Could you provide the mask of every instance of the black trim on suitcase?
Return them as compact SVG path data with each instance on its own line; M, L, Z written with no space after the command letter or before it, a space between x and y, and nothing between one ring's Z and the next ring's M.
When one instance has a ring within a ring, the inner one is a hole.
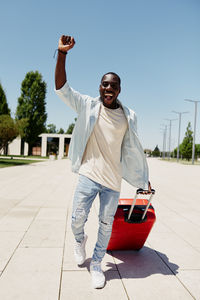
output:
M142 215L144 214L140 213L137 213L133 212L130 218L128 220L128 213L124 213L124 221L128 223L142 223L146 222L147 218L147 214L144 218L145 219L142 219Z

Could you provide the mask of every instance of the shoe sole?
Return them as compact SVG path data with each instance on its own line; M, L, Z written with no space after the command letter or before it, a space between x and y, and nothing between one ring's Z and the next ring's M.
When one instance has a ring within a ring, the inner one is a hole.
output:
M94 289L101 289L105 286L106 282L105 277L104 275L104 281L102 282L103 283L98 285L93 282L93 279L92 281L92 285ZM92 272L90 271L91 276L92 276Z
M105 287L105 281L104 284L101 286L97 286L93 285L93 288L96 289L101 289Z

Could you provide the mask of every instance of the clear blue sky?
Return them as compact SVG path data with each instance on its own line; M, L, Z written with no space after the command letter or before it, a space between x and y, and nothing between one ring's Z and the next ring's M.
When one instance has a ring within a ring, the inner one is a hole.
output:
M122 91L119 98L124 104L135 110L138 117L138 131L143 147L153 149L157 143L162 150L162 139L161 124L168 124L165 118L177 118L171 111L191 111L187 115L183 115L181 134L182 139L189 120L193 127L194 114L194 105L184 101L185 98L200 100L200 0L194 0L106 0L62 1L40 0L19 0L1 2L0 19L0 47L1 51L0 60L0 80L5 90L8 102L14 116L20 91L21 83L28 71L37 70L42 74L47 86L46 106L48 115L47 124L54 123L58 130L61 126L65 131L76 116L54 93L54 72L56 60L52 58L61 34L73 35L77 43L68 55L67 62L68 80L71 86L82 93L97 97L100 79L103 74L109 71L114 71L120 75L122 82ZM172 147L177 146L178 122L174 121L172 129ZM200 143L200 102L198 114L196 143Z

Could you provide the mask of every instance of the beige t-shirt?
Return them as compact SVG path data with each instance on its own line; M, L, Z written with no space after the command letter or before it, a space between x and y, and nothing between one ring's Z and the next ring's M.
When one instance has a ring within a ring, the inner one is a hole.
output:
M100 112L99 117L96 123L93 131L88 141L83 157L81 166L79 170L79 174L85 175L87 177L104 186L116 191L120 191L122 174L120 158L121 158L121 145L126 131L128 126L127 120L121 107L117 109L110 109L101 104Z

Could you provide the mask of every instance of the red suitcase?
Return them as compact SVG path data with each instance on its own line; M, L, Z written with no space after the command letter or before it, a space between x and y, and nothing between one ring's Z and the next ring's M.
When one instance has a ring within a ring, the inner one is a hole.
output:
M140 194L144 190L138 189L134 199L119 199L119 204L115 216L112 229L111 237L108 245L107 250L138 250L142 248L151 230L156 219L154 208L150 204L152 197L155 192L153 189L149 200L145 199L137 199L138 194Z

